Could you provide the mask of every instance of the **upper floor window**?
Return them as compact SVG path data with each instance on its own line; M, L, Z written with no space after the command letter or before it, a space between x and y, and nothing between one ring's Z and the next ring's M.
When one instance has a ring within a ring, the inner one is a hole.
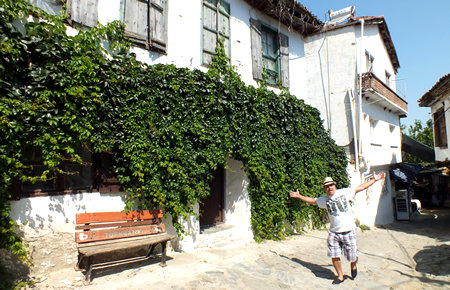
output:
M64 9L64 2L67 6L67 13L70 19L70 20L82 25L93 27L97 25L98 15L98 0L65 0L67 1L59 0L30 0L28 1L32 6L38 7L42 9L48 13L54 15L60 14L60 11Z
M268 77L269 83L275 84L279 78L279 51L278 34L273 30L263 25L261 30L262 48L262 54L263 66L267 73Z
M373 69L374 57L367 51L365 52L366 60L366 71L372 73L373 73Z
M442 147L447 148L447 140L445 116L445 112L444 107L443 107L439 109L433 114L434 128L434 133L435 147Z
M387 71L385 71L385 84L389 87L391 87L391 74Z
M225 52L230 59L230 5L224 1L220 0L203 0L203 20L202 43L202 60L205 65L210 63L214 55L218 39L222 37L224 45Z
M268 26L261 24L258 20L250 19L251 30L251 34L253 78L259 80L263 80L263 72L266 72L268 83L275 85L280 81L283 87L289 87L289 44L287 36L272 29Z
M165 53L167 49L167 0L124 0L124 7L123 20L125 24L125 32L134 42L142 44L148 49L154 50L160 52Z
M371 117L369 117L370 123L370 141L372 146L381 146L382 142L382 140L384 140L383 132L381 132L381 126L380 121Z

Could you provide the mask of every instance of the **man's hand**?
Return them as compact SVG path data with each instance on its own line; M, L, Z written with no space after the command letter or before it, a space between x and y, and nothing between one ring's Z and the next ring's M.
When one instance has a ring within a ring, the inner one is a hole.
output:
M289 195L290 193L290 197L295 198L300 198L299 190L298 189L294 192L290 192Z
M304 196L300 194L298 188L295 192L291 192L289 193L291 198L297 198L304 202L311 204L316 204L316 200L315 199L310 197Z
M373 176L374 180L377 181L383 179L385 177L385 173L383 172L379 173L381 174L376 174L374 171Z

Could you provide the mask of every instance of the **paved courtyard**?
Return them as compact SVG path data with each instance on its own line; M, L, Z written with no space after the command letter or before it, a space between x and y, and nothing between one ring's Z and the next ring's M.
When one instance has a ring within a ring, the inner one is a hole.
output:
M388 226L362 231L358 229L358 244L360 253L358 267L358 276L353 280L348 277L341 285L331 285L335 275L330 259L326 255L326 231L314 231L295 236L285 241L267 241L260 243L251 242L244 245L229 245L225 247L200 249L195 251L182 253L172 252L168 254L168 266L163 268L158 265L158 259L148 260L133 260L119 266L98 268L94 271L93 281L88 285L84 285L81 273L68 268L49 273L42 282L36 284L37 288L72 289L76 288L97 289L117 289L121 288L146 289L294 289L441 289L450 289L450 209L425 210L412 221L400 221ZM344 274L350 275L350 264L343 260Z

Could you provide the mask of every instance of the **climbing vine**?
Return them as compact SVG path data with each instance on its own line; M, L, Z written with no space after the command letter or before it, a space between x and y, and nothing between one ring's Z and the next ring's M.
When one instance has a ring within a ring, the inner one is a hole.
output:
M316 208L288 198L288 192L297 188L307 196L317 196L322 193L321 180L326 176L333 176L341 187L348 184L345 153L329 136L323 126L319 111L284 90L278 95L263 86L256 88L245 84L229 64L222 47L218 45L217 54L207 73L169 65L149 65L139 62L129 51L122 24L118 22L81 31L75 36L67 36L64 18L46 15L43 11L26 5L26 1L0 1L0 113L0 169L2 173L0 184L1 235L0 244L2 248L14 249L21 242L13 230L15 226L9 216L10 187L14 179L25 181L48 180L54 172L63 173L60 164L65 160L84 163L76 151L77 146L84 146L93 152L108 152L114 155L114 170L127 195L127 209L164 207L173 217L174 225L179 231L183 231L178 219L194 214L192 206L208 195L212 173L217 166L226 166L226 157L242 160L249 179L253 231L256 239L281 239L299 229L311 220L316 227L323 223L323 213ZM43 161L47 168L40 176L30 176L22 161L24 148L30 146L41 152ZM34 17L28 21L22 21L29 15Z

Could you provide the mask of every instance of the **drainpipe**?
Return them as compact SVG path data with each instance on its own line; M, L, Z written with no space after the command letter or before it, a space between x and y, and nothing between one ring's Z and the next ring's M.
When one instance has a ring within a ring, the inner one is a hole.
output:
M358 155L363 159L366 166L368 166L368 165L365 159L362 155L362 144L361 140L362 122L362 72L363 52L364 48L363 47L364 27L365 21L364 23L364 19L359 19L360 25L361 23L360 48L360 55L359 76L359 96L358 100L359 104L358 111L358 143L359 153ZM363 182L362 177L363 176L360 176L361 182ZM359 160L357 164L360 164Z
M353 141L355 156L355 169L359 177L359 170L360 168L359 159L358 140L357 136L355 111L356 105L356 100L353 94L353 93L352 89L348 89L347 92L349 94L350 98L350 106L352 121L353 136L354 142Z

